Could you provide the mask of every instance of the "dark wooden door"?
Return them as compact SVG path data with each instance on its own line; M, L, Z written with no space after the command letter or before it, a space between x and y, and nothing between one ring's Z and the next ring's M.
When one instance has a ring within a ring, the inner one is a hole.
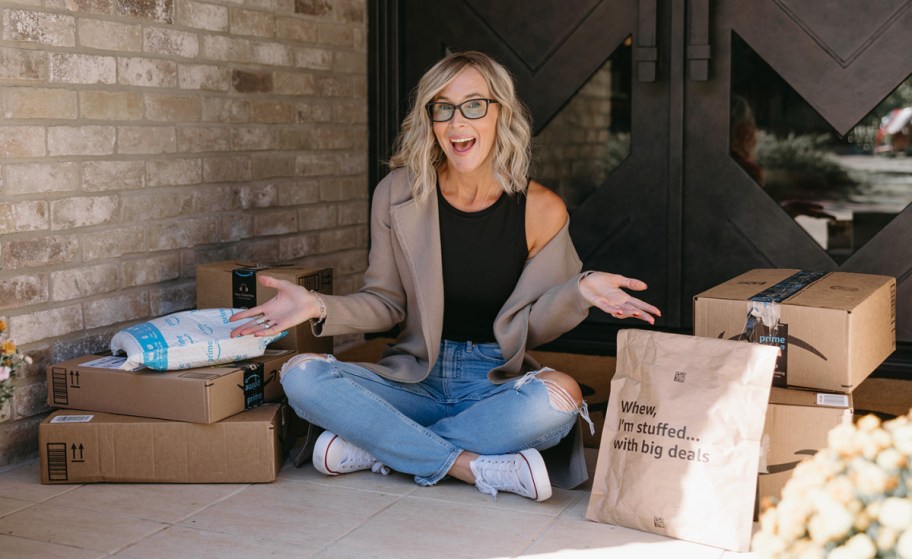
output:
M573 209L570 231L586 268L612 271L644 279L651 287L645 297L665 311L658 327L682 332L691 330L693 294L754 267L786 267L888 274L899 279L897 331L899 340L912 343L912 282L907 281L912 267L912 214L905 208L862 247L846 258L834 258L730 157L730 136L733 62L732 44L746 44L838 134L845 135L912 71L912 1L886 0L859 10L853 0L540 0L376 0L371 4L372 44L372 105L374 178L379 178L409 94L422 73L448 50L480 49L506 65L515 76L519 93L533 113L535 132L541 131L622 44L629 45L630 71L629 155ZM612 353L616 328L630 325L595 312L582 326L562 337L555 348Z

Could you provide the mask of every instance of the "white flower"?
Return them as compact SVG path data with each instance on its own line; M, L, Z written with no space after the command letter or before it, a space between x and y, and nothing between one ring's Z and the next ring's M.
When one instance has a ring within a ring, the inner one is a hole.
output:
M906 530L898 539L895 550L899 558L904 559L912 559L912 530Z
M855 498L855 487L851 480L845 477L838 477L830 480L826 485L828 492L833 499L844 505L848 505Z
M832 429L828 434L828 447L842 456L852 456L857 450L855 442L855 429L854 425L848 424L842 424Z
M899 533L897 531L891 528L883 527L877 532L876 543L878 550L886 554L888 551L895 549Z
M876 462L878 466L887 470L896 470L903 467L908 463L908 459L902 455L899 451L894 448L886 448L877 455Z
M755 536L752 543L752 550L764 557L780 557L786 549L785 541L767 531L760 531Z
M894 445L897 450L907 456L912 455L912 425L904 425L893 431L893 435Z
M880 427L881 423L879 418L876 415L870 414L859 419L856 424L857 429L861 431L868 432L874 432Z
M852 466L854 470L853 477L859 492L862 496L870 496L883 494L888 486L890 476L875 464L859 459L853 461Z
M816 514L811 517L807 528L811 539L820 545L824 545L832 541L838 541L849 536L854 523L854 519L850 512L841 504L826 495L818 494L813 499Z
M820 450L812 459L801 462L782 491L782 498L776 505L764 511L758 532L754 536L754 551L761 557L804 559L816 558L839 559L871 559L875 557L897 557L901 559L912 559L912 418L911 413L905 416L882 423L875 417L860 418L856 425L846 424L832 430L828 437L828 447Z
M11 372L11 368L6 366L0 366L0 381L4 381L8 379L10 376Z
M878 521L884 526L900 531L906 530L912 527L912 500L906 498L890 497L884 500L884 501L878 516Z
M876 556L877 550L872 540L865 534L857 534L849 539L844 545L834 549L827 555L827 559L872 559Z

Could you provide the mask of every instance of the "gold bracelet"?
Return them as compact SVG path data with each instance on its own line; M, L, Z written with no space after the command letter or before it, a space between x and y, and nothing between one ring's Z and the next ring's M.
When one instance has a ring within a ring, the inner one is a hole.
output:
M312 289L311 292L315 297L317 301L319 308L320 313L319 317L316 321L316 324L320 324L324 322L327 316L325 303L322 297L319 293Z

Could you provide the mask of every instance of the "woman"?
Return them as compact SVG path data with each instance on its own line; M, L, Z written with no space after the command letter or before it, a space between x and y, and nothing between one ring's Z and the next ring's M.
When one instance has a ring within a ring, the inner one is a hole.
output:
M342 363L327 355L296 355L283 370L282 383L290 404L301 417L328 430L317 440L312 463L320 472L332 475L371 468L376 472L389 468L412 475L420 485L433 485L447 475L462 480L493 496L503 490L541 501L552 495L548 473L539 451L556 445L575 425L580 414L588 421L580 388L569 375L539 366L526 351L553 339L582 322L592 304L619 318L636 317L652 324L660 310L622 291L646 289L644 282L601 272L584 274L568 233L568 216L561 198L528 177L530 125L507 70L482 53L466 52L446 56L426 73L417 86L415 104L402 125L391 173L377 186L372 204L369 264L361 291L345 296L320 295L290 283L260 275L261 284L278 289L275 299L234 315L234 321L258 316L257 325L238 327L232 335L271 335L310 319L317 335L385 331L399 324L402 332L377 363Z

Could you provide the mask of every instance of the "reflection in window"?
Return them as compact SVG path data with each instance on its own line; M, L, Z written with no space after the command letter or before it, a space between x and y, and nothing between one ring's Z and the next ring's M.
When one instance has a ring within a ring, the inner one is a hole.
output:
M533 147L536 180L558 193L571 211L578 206L595 190L602 185L610 173L630 154L631 41L629 37L574 95L534 138Z
M865 244L912 201L912 149L909 145L909 133L912 122L912 78L905 81L843 137L838 134L771 68L736 34L732 40L731 156L795 221L839 263Z

